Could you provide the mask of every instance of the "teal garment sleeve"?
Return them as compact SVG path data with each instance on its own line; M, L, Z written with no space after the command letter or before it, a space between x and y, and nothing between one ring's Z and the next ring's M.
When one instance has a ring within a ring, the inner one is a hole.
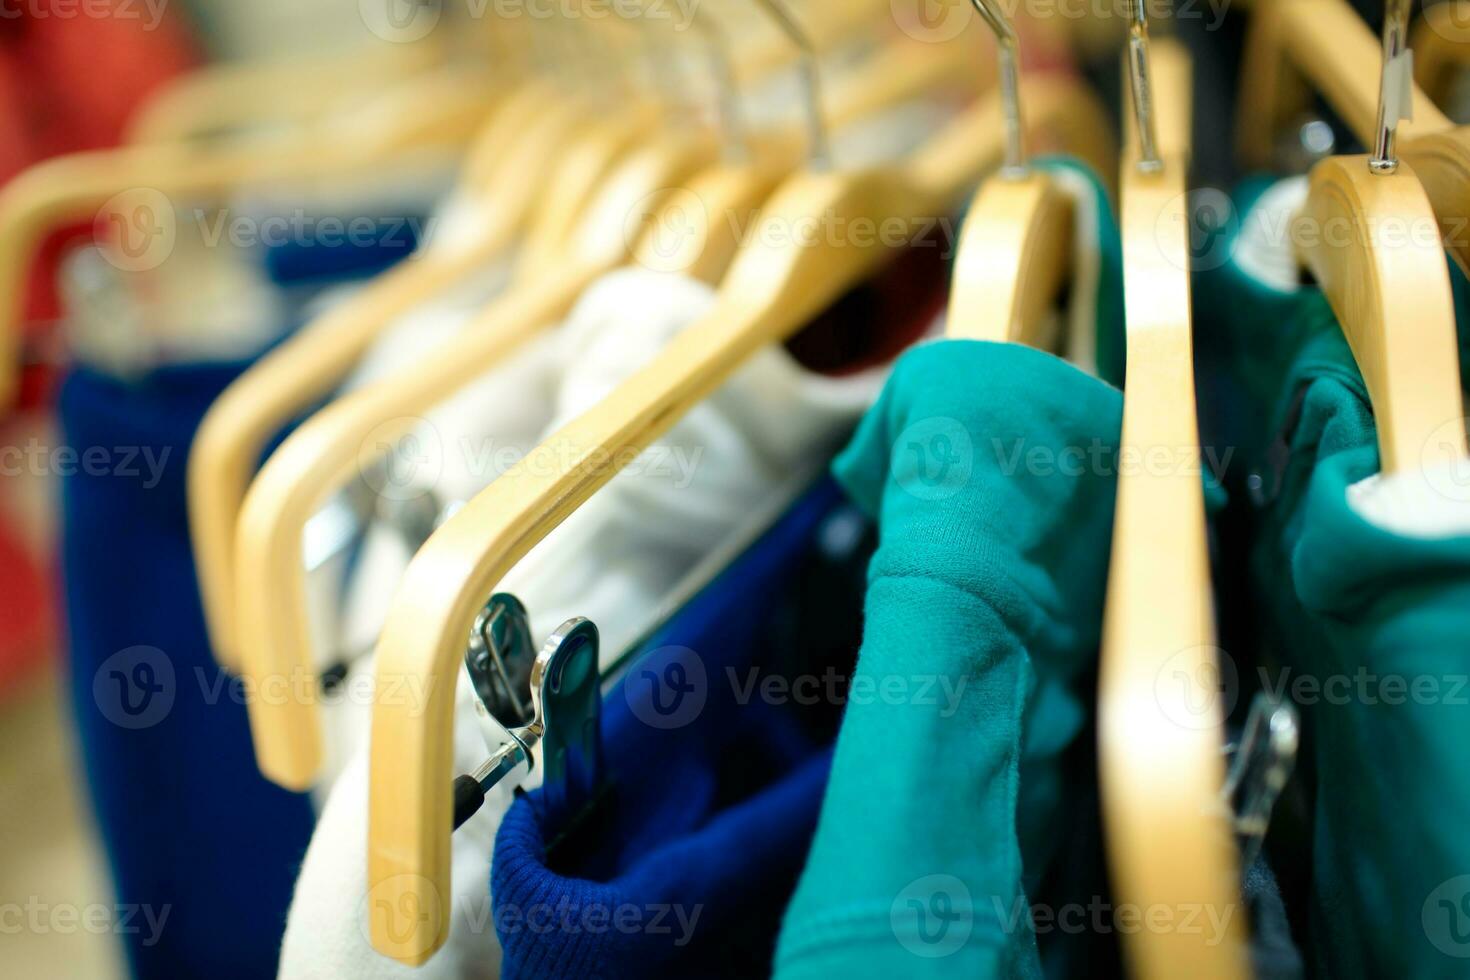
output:
M1409 538L1373 523L1351 506L1348 487L1379 472L1377 435L1364 383L1325 302L1318 300L1302 324L1312 333L1289 376L1280 429L1290 451L1265 507L1251 562L1259 605L1267 617L1265 651L1271 664L1261 683L1297 705L1304 719L1305 776L1311 780L1311 900L1308 941L1319 975L1351 979L1389 976L1464 977L1470 960L1470 835L1465 832L1465 814L1470 813L1470 772L1464 760L1470 733L1470 535Z
M1048 354L1016 345L948 339L916 348L902 356L882 396L835 465L836 476L854 499L879 521L880 545L870 565L863 638L814 843L781 932L774 973L781 978L1037 977L1041 973L1022 874L1039 871L1065 833L1063 755L1086 724L1101 618L1113 507L1122 400L1120 392Z

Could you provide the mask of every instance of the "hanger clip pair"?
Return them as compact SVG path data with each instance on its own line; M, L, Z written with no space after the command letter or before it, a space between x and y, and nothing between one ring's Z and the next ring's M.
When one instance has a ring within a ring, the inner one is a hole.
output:
M571 619L557 629L538 652L534 649L526 607L512 594L494 594L476 620L465 659L465 670L476 696L474 705L480 728L492 755L472 774L458 776L454 784L454 830L477 813L490 789L519 770L524 777L535 768L538 745L544 771L543 789L554 808L562 812L582 810L592 798L600 776L600 710L599 639L596 625L586 618Z

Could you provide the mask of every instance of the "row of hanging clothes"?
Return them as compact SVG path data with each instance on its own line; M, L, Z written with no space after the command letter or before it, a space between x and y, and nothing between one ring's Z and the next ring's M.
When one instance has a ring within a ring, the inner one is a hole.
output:
M164 87L122 146L40 163L0 190L0 399L36 366L20 326L26 268L50 228L97 215L95 242L62 264L64 374L57 386L67 669L85 776L118 901L155 914L122 938L134 977L1294 977L1463 976L1470 948L1470 790L1458 752L1469 734L1470 482L1457 318L1470 300L1470 132L1451 121L1470 59L1470 4L1307 0L1201 5L737 0L707 4L460 6L362 3L379 45L310 62L201 68Z

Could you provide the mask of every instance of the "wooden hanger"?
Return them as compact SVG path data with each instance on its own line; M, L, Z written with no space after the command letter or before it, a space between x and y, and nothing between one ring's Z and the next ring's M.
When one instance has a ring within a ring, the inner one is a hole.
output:
M1384 65L1402 64L1408 12L1407 0L1389 0L1383 46L1389 57L1361 49L1366 26L1344 5L1328 0L1319 15L1338 18L1329 44L1334 52L1346 49L1360 57L1351 91L1361 93L1365 63L1378 66L1383 75L1366 141L1376 149L1374 155L1342 156L1322 161L1312 169L1308 202L1294 222L1298 254L1324 291L1348 340L1368 388L1378 428L1383 472L1423 469L1470 455L1463 427L1445 425L1464 416L1452 291L1439 237L1428 240L1422 230L1445 226L1446 213L1435 207L1428 184L1421 182L1410 146L1426 149L1426 136L1403 141L1404 162L1394 158L1397 118L1397 106L1385 107L1394 86L1410 84ZM1346 79L1335 71L1309 70L1310 79L1329 78L1341 90ZM1443 138L1429 147L1430 158L1444 162L1439 152L1449 145ZM1315 0L1293 0L1282 7L1295 10L1317 5ZM1358 108L1364 94L1355 94L1342 102ZM1447 231L1465 240L1464 225ZM1442 179L1445 169L1430 166Z
M363 99L365 78L373 82L372 96L424 74L444 62L445 49L432 38L410 44L374 44L342 54L295 59L213 65L186 73L163 86L143 104L127 128L128 143L153 144L186 141L214 133L266 123L301 123L322 117L345 104Z
M379 446L412 429L417 416L474 380L537 333L565 317L582 291L599 275L625 262L633 245L624 239L625 221L714 161L719 148L707 134L671 134L641 149L623 163L595 200L575 248L565 253L560 269L517 281L464 329L455 342L427 355L405 371L341 397L311 417L278 448L251 483L240 512L236 532L236 632L247 678L290 678L295 686L315 680L306 615L302 535L307 520L336 492L359 474L359 455L373 450L363 442L371 434ZM250 720L259 765L266 776L281 785L301 790L312 785L322 758L314 689L307 697L251 702ZM396 432L384 422L401 420ZM292 666L278 669L287 655Z
M1435 215L1425 190L1411 168L1395 158L1398 107L1390 105L1390 67L1404 55L1410 0L1389 0L1385 13L1383 78L1374 154L1328 158L1312 168L1309 199L1297 219L1298 229L1348 228L1349 235L1296 235L1300 254L1329 299L1365 379L1376 419L1383 472L1417 471L1467 457L1464 425L1445 426L1464 417L1453 296L1441 242L1418 233L1381 241L1386 227L1435 228Z
M341 174L369 174L407 152L438 149L450 152L463 147L496 103L490 78L482 72L453 67L413 83L348 124L284 145L275 141L206 148L185 145L137 146L75 154L49 160L30 168L0 189L0 406L13 401L17 372L21 288L38 240L53 227L95 217L111 198L131 189L148 188L173 196L217 197L246 182L299 181Z
M1449 99L1457 73L1470 65L1470 3L1465 0L1448 0L1424 8L1411 33L1410 46L1414 54L1415 79L1423 91L1438 104L1444 104Z
M529 226L529 237L517 261L518 275L531 275L557 267L570 239L571 223L585 210L595 188L635 142L647 138L660 113L638 103L583 125L583 132L569 146L523 138L558 95L546 85L525 85L500 109L469 154L462 177L465 185L489 194L478 241L461 250L421 255L387 273L361 293L302 330L240 378L209 408L190 455L189 494L192 541L209 631L218 662L232 672L242 669L234 625L236 525L245 493L265 444L291 420L332 391L379 333L401 315L479 269L509 246L519 228ZM927 45L897 44L882 50L861 82L838 91L839 116L858 118L954 80L970 80L961 59ZM769 193L770 184L798 161L801 143L786 138L763 141L755 168L737 167L705 175L692 191L705 203L702 215L744 215ZM642 255L639 260L653 267L678 268L704 279L725 268L735 248L732 221L704 236L685 236L677 255ZM559 155L549 191L526 184L548 171L553 151ZM526 208L542 204L542 215L532 221Z
M1149 929L1124 937L1129 974L1147 980L1246 980L1250 973L1241 905L1239 868L1229 816L1218 803L1223 780L1224 717L1209 678L1218 677L1204 501L1198 450L1191 328L1187 190L1190 138L1191 65L1183 47L1161 41L1153 52L1151 86L1143 24L1135 19L1129 58L1137 121L1121 174L1121 228L1124 259L1127 369L1120 461L1149 459L1161 451L1177 464L1167 467L1120 465L1101 657L1099 700L1100 780L1107 851L1116 900L1139 908L1202 909L1202 918L1229 923L1223 938L1207 930ZM1153 134L1151 94L1156 97L1157 129Z
M1242 64L1238 147L1249 166L1270 166L1274 136L1283 124L1306 107L1307 91L1291 68L1302 74L1364 145L1371 145L1376 137L1382 45L1346 0L1276 0L1258 6L1251 23ZM1413 120L1401 123L1398 133L1399 153L1425 189L1439 223L1449 255L1470 275L1470 127L1456 127L1415 84L1411 93Z
M986 178L967 213L954 266L946 327L948 337L1020 343L1052 351L1058 339L1047 332L1050 312L1069 274L1074 233L1073 199L1048 176L1029 167L1025 152L1022 108L1019 97L1020 59L1017 34L995 0L974 0L975 6L999 41L1002 95L1006 117L1006 161L997 175ZM1102 121L1106 117L1100 105L1093 105L1086 114L1098 122L1092 140L1106 144L1111 140Z
M601 275L630 260L714 280L736 252L744 222L800 157L785 137L754 141L752 159L746 164L716 163L717 148L707 136L674 136L631 157L597 197L582 220L578 238L561 251L559 264L540 275L520 280L465 329L461 339L399 375L338 400L303 424L272 456L250 486L236 526L235 621L244 673L260 683L272 678L309 679L314 671L301 549L306 520L359 472L364 441L371 433L384 442L383 420L403 419L406 432L415 417L488 370L526 340L563 319L588 285ZM255 704L250 715L258 762L267 777L290 789L309 787L320 769L320 723L313 696ZM672 221L688 219L692 207L706 219L672 256L661 250L655 234ZM914 99L928 88L906 89L949 73L903 71L888 92L894 104ZM850 103L841 91L833 116L841 123L852 120L854 109L867 111L875 97L872 86L861 86ZM650 216L649 231L630 242L630 217ZM910 53L890 63L909 66L917 53Z
M657 358L593 409L551 437L545 447L570 463L558 473L521 464L502 476L447 522L414 559L399 588L377 650L379 686L373 714L369 864L370 901L393 916L412 906L420 914L391 922L375 916L372 937L378 951L409 964L423 963L447 937L451 811L453 691L471 621L494 586L524 554L614 475L619 461L630 459L733 373L755 351L788 335L877 268L893 252L877 241L825 241L811 246L795 243L781 231L817 221L840 227L850 220L907 220L948 214L1001 153L999 100L991 97L963 115L901 166L854 172L810 172L791 179L762 210L761 227L742 248L722 285L712 314L674 340ZM1084 105L1076 81L1038 78L1026 83L1033 128L1044 130ZM423 696L395 700L388 691L402 682Z
M576 127L588 125L586 106L572 99L557 99L551 86L535 83L523 86L487 123L466 157L460 182L482 215L472 239L442 247L430 246L383 274L358 293L303 327L229 386L207 411L190 452L188 475L191 538L208 628L217 661L228 670L240 670L234 632L233 544L240 503L265 445L281 428L340 383L375 337L398 316L469 277L511 251L539 195L540 186L527 175L545 172Z

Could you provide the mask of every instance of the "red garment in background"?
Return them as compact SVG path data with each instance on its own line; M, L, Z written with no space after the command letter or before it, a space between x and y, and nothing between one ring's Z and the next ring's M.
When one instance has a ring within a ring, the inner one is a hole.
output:
M196 62L188 30L168 5L137 0L0 0L0 182L6 182L29 166L51 156L118 145L135 110L157 88ZM29 336L45 328L60 315L55 286L57 262L68 246L91 235L90 221L53 231L31 264L24 314Z
M51 156L118 145L133 113L158 87L194 64L193 44L186 26L168 4L138 0L0 0L0 184L9 181L28 167ZM36 556L5 521L10 519L0 499L0 693L54 646L53 608L49 556ZM60 257L73 243L91 238L91 221L73 227L54 229L38 250L28 273L23 322L30 342L60 317L56 280ZM23 377L20 407L41 408L49 403L49 372L32 366Z

